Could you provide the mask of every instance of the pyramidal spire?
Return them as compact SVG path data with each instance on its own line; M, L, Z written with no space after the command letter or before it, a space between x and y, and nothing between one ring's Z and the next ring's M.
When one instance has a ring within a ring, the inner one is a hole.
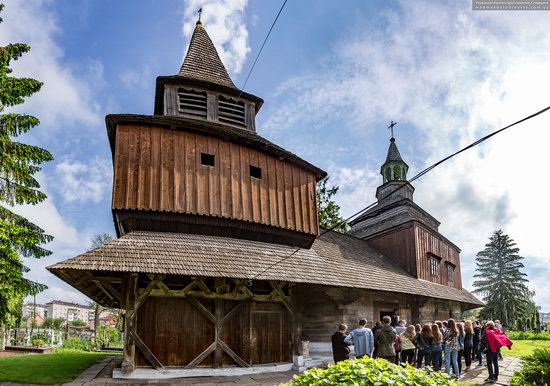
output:
M388 150L387 156L385 161L381 168L380 172L383 177L383 182L385 183L393 181L406 181L406 174L408 170L408 166L403 160L397 147L394 136L392 136L390 140L390 144Z
M221 60L215 47L202 24L200 20L197 23L191 39L187 53L178 75L183 77L206 81L213 83L218 84L237 89Z
M390 140L390 144L385 162L386 163L390 162L391 161L399 161L403 162L403 160L400 154L396 144L395 142L395 138L392 137Z

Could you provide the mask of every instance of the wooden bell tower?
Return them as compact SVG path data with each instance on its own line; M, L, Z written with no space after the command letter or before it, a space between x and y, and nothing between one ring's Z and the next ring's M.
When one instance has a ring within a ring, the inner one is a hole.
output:
M114 176L112 209L118 237L133 231L158 231L203 234L279 243L303 247L310 247L319 231L316 209L316 181L326 175L323 171L256 134L255 117L263 103L262 99L238 89L231 80L203 26L198 21L186 56L178 75L157 77L154 116L127 115L110 115L106 117L114 164Z

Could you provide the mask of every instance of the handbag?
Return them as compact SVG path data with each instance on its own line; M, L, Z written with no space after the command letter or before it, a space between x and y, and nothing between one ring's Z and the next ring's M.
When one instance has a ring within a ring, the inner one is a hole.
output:
M399 335L396 335L395 341L394 343L394 347L395 351L402 351L401 348L401 340Z

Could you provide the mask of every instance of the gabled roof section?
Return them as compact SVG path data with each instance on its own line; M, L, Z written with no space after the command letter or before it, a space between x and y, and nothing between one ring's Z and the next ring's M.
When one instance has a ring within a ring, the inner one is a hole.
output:
M237 89L224 66L212 41L200 21L198 21L191 39L187 53L178 75L183 77L205 81Z

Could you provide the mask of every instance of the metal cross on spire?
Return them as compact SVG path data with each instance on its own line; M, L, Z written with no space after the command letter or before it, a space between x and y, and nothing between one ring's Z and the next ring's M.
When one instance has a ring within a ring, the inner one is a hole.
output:
M197 12L199 16L198 20L200 23L201 19L201 15L203 10L202 11L202 7L197 11L199 12Z
M389 126L388 125L388 129L392 130L391 131L391 138L394 138L394 129L393 131L394 126L398 123L392 120Z

